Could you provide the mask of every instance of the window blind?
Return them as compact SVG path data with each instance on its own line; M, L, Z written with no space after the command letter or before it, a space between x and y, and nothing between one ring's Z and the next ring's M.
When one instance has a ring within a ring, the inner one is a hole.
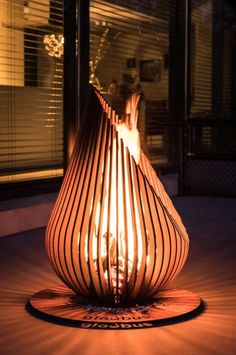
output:
M213 157L224 157L235 154L236 149L235 144L235 125L231 125L235 119L235 109L234 105L235 99L235 32L236 8L232 1L228 0L192 0L191 5L191 58L190 62L191 66L191 93L190 116L193 125L192 138L193 145L191 149L194 156L203 155L208 158ZM194 127L194 119L200 120L199 125Z
M191 112L193 117L214 118L230 118L232 108L233 88L232 81L234 65L233 64L233 50L235 46L235 29L236 9L232 2L228 0L220 0L216 1L210 0L193 0L191 3L191 67Z
M165 128L160 128L159 121L168 120L169 74L168 66L170 25L172 9L176 3L172 1L144 1L134 0L130 1L118 0L107 1L101 0L90 0L90 82L97 87L120 115L124 113L125 101L134 91L142 96L139 108L139 128L142 146L151 159L152 163L166 163L168 159L167 154L167 136Z
M10 183L16 181L49 178L63 175L63 35L63 0L52 1L46 0L0 0L0 183Z

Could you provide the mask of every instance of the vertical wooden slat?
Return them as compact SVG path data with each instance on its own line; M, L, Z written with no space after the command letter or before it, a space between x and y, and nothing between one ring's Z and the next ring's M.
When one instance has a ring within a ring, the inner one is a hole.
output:
M165 245L169 245L169 253L165 253L168 255L167 260L167 266L165 269L165 274L161 282L158 286L158 288L162 289L166 281L166 279L168 279L173 268L172 262L175 257L176 253L176 244L174 238L173 234L172 236L173 229L168 218L167 218L165 209L163 205L160 200L156 197L155 200L156 206L158 203L162 210L165 222L167 228L168 234L164 232L166 237L165 241L166 241Z
M155 204L155 196L152 191L150 186L148 183L147 179L145 179L145 190L146 190L149 207L151 211L151 215L154 227L154 236L156 243L156 251L155 249L156 256L154 269L149 286L148 295L150 295L156 289L156 285L158 285L162 276L165 259L165 252L166 244L165 246L164 228L161 222L161 216Z
M106 281L104 275L103 259L101 254L102 248L102 237L103 239L102 231L104 212L105 200L107 192L106 191L107 187L106 184L109 167L109 149L111 142L111 128L109 120L108 122L108 126L106 138L105 153L103 171L103 176L101 188L101 198L100 202L101 204L99 217L98 234L97 255L98 253L98 276L103 293L103 298L104 296L107 300L108 298L108 290Z
M113 298L113 292L111 282L111 265L110 250L110 246L111 226L111 216L112 210L111 212L112 200L112 181L113 173L112 169L113 163L114 156L113 158L114 152L114 142L115 132L113 124L111 127L111 141L109 157L110 157L109 171L108 190L108 207L107 234L106 238L107 256L107 276L108 288L110 296L110 298Z
M93 204L91 212L91 215L89 223L88 234L88 260L89 270L91 281L95 290L97 294L101 297L102 291L100 283L98 277L98 273L95 269L94 262L98 260L99 256L98 253L95 261L93 258L93 251L95 239L98 237L95 234L95 219L97 208L98 202L100 195L101 182L99 178L97 178L101 175L102 165L104 160L106 141L104 138L105 136L107 139L107 120L105 119L103 113L102 126L102 130L100 138L99 150L97 158L97 169L94 168L94 173L96 174L94 184L94 191ZM96 297L96 293L94 296ZM91 183L92 185L92 180Z
M148 198L148 194L146 189L146 185L144 181L144 177L139 168L138 166L138 177L140 189L142 200L142 204L143 212L145 217L145 221L147 230L147 258L149 258L149 262L147 266L146 271L144 282L144 286L142 290L142 293L146 294L145 293L149 286L154 273L155 267L157 260L156 261L157 255L157 241L155 237L155 229L154 225L153 216L151 212L150 204ZM159 254L159 249L158 252Z
M135 299L140 292L142 293L142 289L141 286L144 286L144 279L146 271L147 249L148 244L147 235L147 229L145 221L141 204L142 204L141 200L140 187L138 180L138 176L137 167L134 159L133 156L131 162L132 164L133 177L134 187L134 192L135 198L137 205L137 211L136 220L138 217L140 225L141 241L142 239L141 244L139 247L139 249L141 245L142 254L140 262L140 267L137 273L137 275L136 282L134 287L133 294L133 295Z
M126 156L127 172L129 191L129 198L130 206L131 220L133 232L133 242L134 246L133 249L134 255L132 268L128 284L129 289L133 290L134 288L137 276L138 253L138 241L137 230L136 219L134 201L133 183L132 178L131 162L131 158L127 147L126 149ZM133 291L130 296L132 301L133 301L134 298Z
M118 305L120 302L120 288L123 285L119 285L120 283L119 263L120 250L119 245L119 220L120 216L119 209L119 141L118 134L116 131L116 299L115 301ZM115 119L115 115L114 113L114 117Z
M125 299L129 297L128 284L128 262L129 262L128 258L129 254L128 235L128 228L127 209L127 205L126 200L128 196L128 191L126 191L126 187L127 171L125 167L125 149L124 144L122 139L120 140L121 160L122 182L122 191L123 211L123 215L124 233L124 237L123 235L125 248L124 265L124 282L123 293L121 297L121 301L125 302Z

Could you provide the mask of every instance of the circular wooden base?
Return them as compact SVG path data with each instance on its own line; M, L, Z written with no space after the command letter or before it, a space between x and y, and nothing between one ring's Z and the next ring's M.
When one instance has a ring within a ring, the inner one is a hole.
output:
M30 298L29 303L31 311L36 311L34 314L43 316L45 320L59 322L68 325L75 325L82 328L119 329L144 328L162 324L171 323L183 320L186 320L186 315L193 316L196 310L200 307L201 299L191 292L186 290L170 289L159 292L153 299L133 306L116 307L114 308L108 306L96 305L85 301L65 286L59 286L39 291Z

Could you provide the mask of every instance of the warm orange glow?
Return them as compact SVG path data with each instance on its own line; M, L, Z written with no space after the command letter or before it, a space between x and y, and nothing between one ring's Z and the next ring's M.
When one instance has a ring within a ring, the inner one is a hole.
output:
M45 179L53 177L51 176L58 177L63 176L63 169L48 169L46 170L41 170L33 172L21 173L8 175L4 175L0 176L0 183L7 183L11 181L12 183L13 181L15 182L27 180L41 179Z
M127 105L125 117L120 120L98 91L93 90L90 97L89 110L80 131L66 176L47 228L46 247L53 268L66 285L82 296L112 304L125 304L154 295L176 277L184 265L188 251L188 236L179 216L145 155L140 149L139 134L136 127L138 114L137 109L139 98L133 95Z

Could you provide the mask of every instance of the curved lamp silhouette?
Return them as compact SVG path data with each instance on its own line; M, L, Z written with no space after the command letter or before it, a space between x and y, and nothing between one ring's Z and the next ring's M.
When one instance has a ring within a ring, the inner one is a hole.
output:
M127 104L125 117L120 119L97 90L92 89L89 100L89 109L85 117L77 138L71 160L46 231L46 249L53 268L62 281L77 294L90 300L114 306L132 304L140 300L152 297L165 288L180 272L186 260L189 246L188 236L179 216L150 163L140 147L138 131L136 127L138 113L137 109L139 98L134 95Z

